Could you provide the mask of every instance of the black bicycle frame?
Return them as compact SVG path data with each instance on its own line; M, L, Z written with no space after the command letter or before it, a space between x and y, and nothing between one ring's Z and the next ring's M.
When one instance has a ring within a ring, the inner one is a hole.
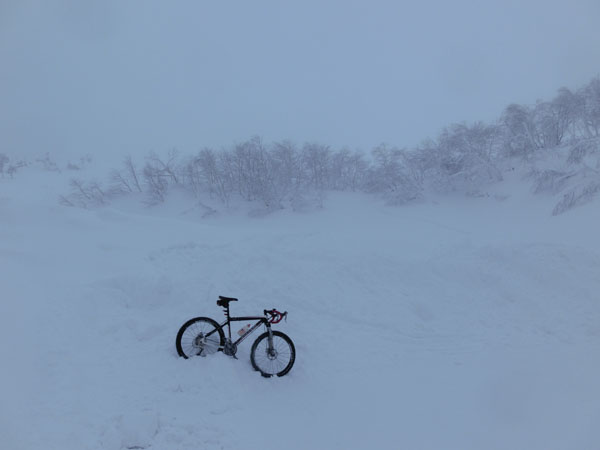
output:
M249 329L234 342L232 343L236 345L242 342L242 341L262 324L264 324L269 332L271 331L271 324L267 318L259 316L250 316L246 317L230 317L222 323L220 325L222 329L227 324L228 337L231 342L231 322L239 322L243 321L247 322L256 320L257 322Z

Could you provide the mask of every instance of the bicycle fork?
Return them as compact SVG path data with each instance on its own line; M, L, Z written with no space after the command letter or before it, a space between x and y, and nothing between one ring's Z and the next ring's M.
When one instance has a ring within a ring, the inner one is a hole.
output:
M268 337L267 339L268 343L266 351L268 359L274 359L277 357L277 353L274 347L273 340L273 333L271 327L272 326L267 326L268 333Z

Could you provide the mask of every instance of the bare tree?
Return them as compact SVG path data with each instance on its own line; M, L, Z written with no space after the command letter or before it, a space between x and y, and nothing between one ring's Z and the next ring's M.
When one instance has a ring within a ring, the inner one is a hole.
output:
M586 183L582 183L567 191L556 205L552 213L554 215L559 215L576 206L584 204L589 202L600 193L600 178L597 178Z
M596 138L589 139L581 139L574 143L571 148L567 159L567 163L572 165L575 164L585 164L584 162L585 158L589 155L596 154L600 153L600 140ZM600 159L598 161L600 164Z
M12 178L17 171L21 168L27 166L26 162L21 160L14 163L9 164L8 168L6 169L6 173Z
M552 100L551 105L552 111L553 111L555 131L559 144L569 135L572 137L576 137L576 123L580 115L581 106L579 97L568 89L563 87L558 90L557 96Z
M406 151L395 148L390 148L384 144L373 149L372 154L374 163L370 169L367 185L367 191L373 193L381 193L390 203L397 204L402 204L420 198L422 194L422 186L419 180L414 177L412 172L408 167L406 156Z
M86 183L81 180L74 178L70 180L69 185L71 189L71 193L69 195L61 197L61 203L70 206L79 206L85 208L96 206L104 205L108 203L108 195L102 188L99 183L94 181L92 182Z
M137 168L134 163L130 155L125 158L124 162L125 172L130 180L130 185L131 183L136 190L141 193L142 192L142 188L140 184L140 180Z
M486 125L479 122L470 126L463 124L454 124L444 129L436 141L428 141L415 151L408 153L405 157L405 165L412 169L415 177L434 190L440 192L457 191L469 194L478 192L485 185L502 179L501 173L496 166L496 161L499 157L502 144L500 129L494 125Z
M52 160L49 153L47 152L42 158L38 158L36 161L41 163L43 168L48 171L51 171L60 172L60 170L58 166L55 161Z
M185 172L187 180L187 183L193 192L198 195L202 192L208 192L210 196L215 196L221 201L227 204L229 200L231 188L228 184L222 169L219 166L219 159L213 150L207 148L202 150L186 164Z
M111 171L110 175L110 179L112 183L111 190L117 193L125 193L142 192L142 188L140 184L139 176L135 165L130 155L123 160L123 168L119 170L117 169Z
M595 77L584 87L577 92L577 97L579 101L579 109L582 126L587 137L600 137L600 77Z
M356 152L352 152L347 149L343 149L332 154L330 166L330 185L332 189L341 190L348 190L355 191L361 187L365 179L367 164L362 153Z
M164 202L170 184L179 184L179 177L178 154L177 150L173 149L168 152L166 159L161 159L156 153L152 152L146 157L146 161L142 173L149 197L148 203L151 204Z
M566 106L557 101L556 103L552 102L538 102L532 112L533 128L533 137L537 149L546 149L555 147L561 144L566 133L571 124L571 117Z
M536 134L532 113L529 108L521 105L511 104L505 110L502 116L501 121L505 134L503 141L505 152L508 156L522 156L526 157L539 147L536 141Z
M331 151L329 146L315 143L307 143L303 146L301 155L303 166L306 171L310 185L315 189L319 191L323 191L329 187L329 182L331 155Z
M163 203L165 200L169 185L167 177L163 171L150 163L146 163L143 170L143 176L149 197L148 204Z
M496 157L499 151L499 129L493 125L487 125L482 122L477 122L470 126L464 124L454 124L443 130L438 140L438 145L444 152L453 152L474 154L486 160L491 160Z
M551 102L538 101L533 109L524 106L513 104L507 107L502 117L502 123L506 132L504 139L505 148L509 155L516 155L529 156L534 150L551 148L561 145L568 133L574 134L575 124L578 116L579 98L566 88L561 88L557 96Z
M267 208L277 208L277 196L275 190L275 184L268 150L259 137L254 137L248 141L236 145L225 161L225 165L228 169L241 197L250 201L258 200L263 202Z
M162 176L167 178L175 184L179 183L177 160L180 153L175 149L172 149L168 151L166 159L161 159L156 153L152 152L146 157L147 165L151 166L155 170L161 172Z
M273 195L280 205L285 199L294 204L302 194L306 180L302 170L302 164L298 150L290 141L282 141L274 144L269 153L269 163L273 186Z

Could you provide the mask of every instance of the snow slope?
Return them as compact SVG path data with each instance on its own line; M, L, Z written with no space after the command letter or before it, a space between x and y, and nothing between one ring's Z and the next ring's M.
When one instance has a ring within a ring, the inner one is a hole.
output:
M363 195L330 195L323 210L302 214L283 211L263 217L249 217L242 209L201 218L202 213L174 200L164 207L145 208L131 198L95 211L58 206L56 198L65 191L66 175L31 169L0 182L1 376L0 435L5 449L367 449L597 449L600 441L600 392L597 381L600 377L600 243L597 230L600 208L593 203L553 218L551 199L533 198L516 182L507 181L487 198L453 198L394 209ZM279 379L263 379L249 366L250 339L243 343L236 361L223 355L187 361L177 357L173 338L186 319L200 315L222 318L215 301L218 295L237 296L241 301L232 305L232 314L254 314L271 307L289 311L289 320L276 327L293 337L298 355L291 373Z

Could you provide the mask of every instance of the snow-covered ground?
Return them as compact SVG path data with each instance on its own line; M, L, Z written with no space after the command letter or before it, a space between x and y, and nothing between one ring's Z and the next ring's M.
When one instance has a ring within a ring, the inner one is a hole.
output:
M600 446L600 274L599 203L591 203L553 218L553 199L534 197L516 180L507 180L486 198L453 198L394 209L364 195L330 194L323 210L301 213L285 211L252 218L241 209L207 216L176 199L161 207L146 208L136 200L124 198L107 207L87 211L58 205L57 196L65 192L67 175L30 168L12 179L0 179L0 336L1 362L0 440L4 449L77 449L454 449L593 450ZM177 357L174 342L178 327L190 317L205 315L221 320L222 313L215 303L218 294L241 298L231 307L234 315L255 314L272 307L289 311L289 320L277 326L296 342L297 363L286 377L266 380L252 370L248 357L252 338L242 344L236 361L223 355L186 360Z

